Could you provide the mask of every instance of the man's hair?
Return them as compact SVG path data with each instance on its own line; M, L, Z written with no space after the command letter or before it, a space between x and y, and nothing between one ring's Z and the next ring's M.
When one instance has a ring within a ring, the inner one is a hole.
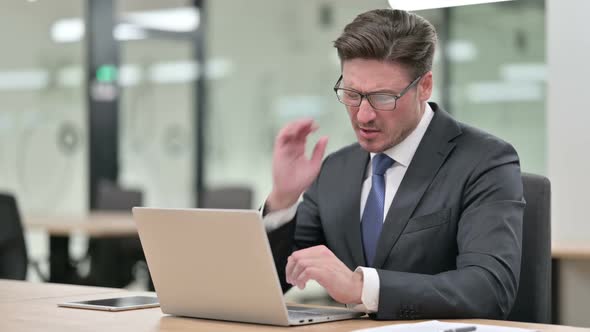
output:
M343 32L338 39L334 42L334 46L337 50L341 62L358 58L394 62L406 67L414 78L431 70L437 38L436 31L432 24L421 16L401 10L379 9L366 12L359 15L345 27Z

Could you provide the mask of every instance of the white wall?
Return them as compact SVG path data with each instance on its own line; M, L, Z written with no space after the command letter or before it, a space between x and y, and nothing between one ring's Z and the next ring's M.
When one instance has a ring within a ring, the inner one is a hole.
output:
M566 243L587 243L590 232L589 218L587 211L590 183L590 150L587 146L590 142L590 113L587 106L586 95L589 91L588 80L590 76L590 42L588 20L590 9L590 0L547 0L547 22L548 94L547 114L548 132L548 174L552 184L552 234L555 242ZM563 264L561 285L562 293L562 319L564 323L583 326L590 326L590 318L588 314L588 300L590 296L590 262L574 261Z
M588 148L590 141L589 125L590 121L586 95L589 91L588 80L590 76L590 41L588 21L588 12L590 12L590 0L548 0L547 25L549 77L548 102L548 169L553 187L553 231L554 239L560 241L587 241L590 230L589 217L587 212L588 192L590 185L590 152Z

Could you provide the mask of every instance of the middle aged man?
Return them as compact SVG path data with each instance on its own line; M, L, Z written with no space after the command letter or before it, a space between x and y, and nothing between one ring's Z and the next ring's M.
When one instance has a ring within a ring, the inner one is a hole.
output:
M358 142L330 155L322 162L328 138L320 138L309 160L305 155L306 137L317 128L311 119L287 124L276 137L273 159L273 188L264 206L264 218L283 289L288 289L288 283L303 288L309 279L317 280L335 300L371 314L376 319L443 318L463 317L506 318L516 297L520 270L523 194L518 155L509 144L491 135L456 121L434 103L428 103L433 87L432 61L437 38L433 26L420 16L399 10L373 10L360 15L346 27L335 43L342 64L342 74L334 89L340 102L345 104ZM296 203L304 191L302 203Z

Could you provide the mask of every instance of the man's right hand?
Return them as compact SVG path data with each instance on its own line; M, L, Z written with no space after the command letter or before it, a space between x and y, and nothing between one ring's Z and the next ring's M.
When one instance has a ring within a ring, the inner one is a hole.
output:
M272 171L273 175L273 188L266 202L266 210L270 212L287 208L294 204L302 193L308 188L318 175L327 144L328 138L324 136L319 139L314 148L310 160L305 155L305 149L307 137L318 128L312 119L305 119L289 123L283 127L277 136L275 142L273 157Z

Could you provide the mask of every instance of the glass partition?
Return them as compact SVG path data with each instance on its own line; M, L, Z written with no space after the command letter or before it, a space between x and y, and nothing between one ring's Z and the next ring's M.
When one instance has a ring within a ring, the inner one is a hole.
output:
M77 24L65 31L59 27L76 20L82 25L83 1L34 2L22 1L10 1L2 4L3 17L0 38L3 42L0 70L0 149L0 190L16 194L22 213L27 214L50 214L83 213L87 206L87 132L83 76L84 44Z

